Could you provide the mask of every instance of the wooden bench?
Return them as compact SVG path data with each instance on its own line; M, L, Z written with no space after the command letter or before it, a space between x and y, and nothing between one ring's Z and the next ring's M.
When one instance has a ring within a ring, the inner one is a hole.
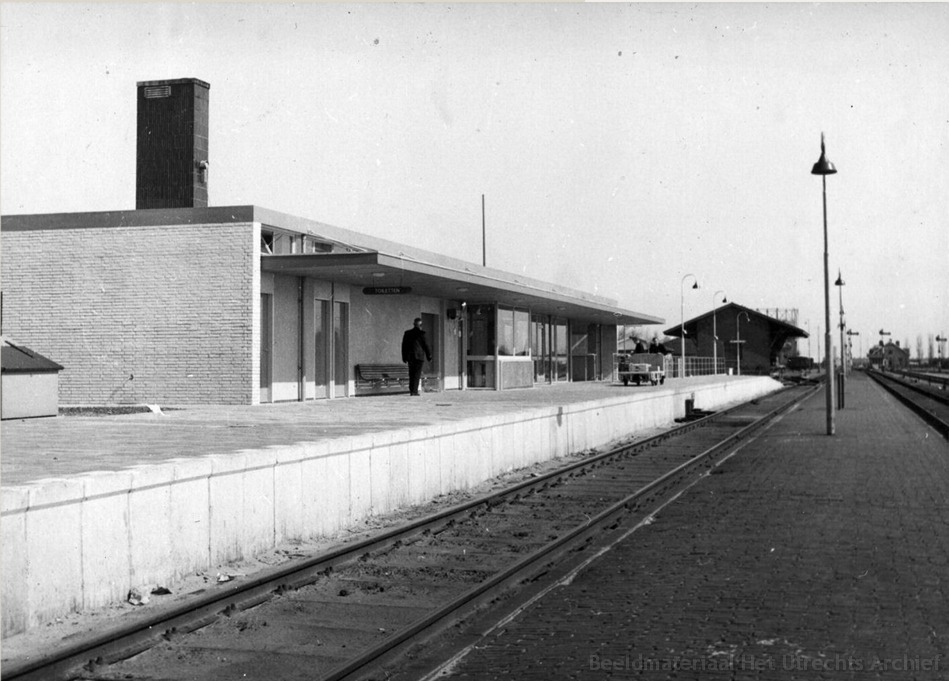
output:
M372 394L401 391L407 391L409 387L409 370L407 364L358 364L355 366L356 372L356 394Z

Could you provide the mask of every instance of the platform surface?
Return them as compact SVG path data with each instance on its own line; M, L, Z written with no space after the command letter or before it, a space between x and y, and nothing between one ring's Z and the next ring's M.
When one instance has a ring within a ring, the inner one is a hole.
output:
M709 475L585 570L474 647L442 679L684 679L790 680L845 679L941 680L949 678L949 456L948 443L861 373L847 381L846 408L837 412L837 434L827 437L824 393L820 391L721 465L719 474Z
M425 426L534 408L644 395L651 392L743 380L739 377L703 376L668 380L664 386L623 386L619 383L597 382L562 383L508 391L479 390L428 392L418 397L399 394L250 406L195 406L163 409L161 414L149 413L103 416L69 416L3 421L0 425L0 485L18 485L38 479L60 477L100 470L118 470L138 464L156 463L177 457L216 454L382 431Z

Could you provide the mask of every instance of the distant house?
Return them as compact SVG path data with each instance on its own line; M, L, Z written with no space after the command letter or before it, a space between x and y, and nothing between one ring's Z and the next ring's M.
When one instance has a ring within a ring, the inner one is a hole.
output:
M0 419L16 419L53 416L58 415L58 397L59 373L64 367L25 346L13 342L7 338L0 338L0 371L2 378L0 385Z
M740 349L740 374L768 374L774 367L786 365L786 344L789 339L809 337L807 332L788 323L735 303L729 303L685 322L685 356L718 357L721 372L723 365L737 369ZM683 326L679 325L664 331L667 335L682 338ZM676 354L681 354L682 343L678 341L667 346Z
M879 370L903 370L907 368L909 364L909 352L901 347L899 341L894 342L890 341L885 344L881 340L879 345L871 348L868 353L868 358L871 368Z

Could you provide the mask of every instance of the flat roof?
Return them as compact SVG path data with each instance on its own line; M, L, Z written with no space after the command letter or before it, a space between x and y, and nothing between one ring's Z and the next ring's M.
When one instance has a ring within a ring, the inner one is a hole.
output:
M210 88L210 84L197 78L179 78L175 79L142 81L137 82L137 88L145 87L171 85L182 84L196 84L208 89Z
M262 227L309 236L349 245L362 252L338 254L266 255L261 257L263 271L333 280L364 288L376 286L409 286L416 294L466 302L470 304L494 302L528 308L535 312L605 324L629 325L666 323L662 318L618 307L615 300L464 261L346 229L252 205L233 206L0 216L0 227L4 231L191 225L196 224L260 223Z

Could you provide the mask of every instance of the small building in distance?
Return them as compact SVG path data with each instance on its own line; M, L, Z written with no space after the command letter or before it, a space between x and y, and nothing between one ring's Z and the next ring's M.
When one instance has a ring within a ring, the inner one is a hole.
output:
M894 342L890 341L885 343L881 340L878 345L871 348L868 352L868 360L871 368L877 370L891 370L893 371L904 370L909 366L909 352L905 349L901 348L899 341Z
M738 304L731 302L685 322L685 357L718 358L720 373L726 368L732 368L736 373L765 375L779 367L785 366L794 349L793 344L787 342L793 339L809 337L807 332L791 324ZM682 339L682 324L668 329L663 333ZM676 355L681 353L681 342L674 342L668 346ZM740 350L740 373L738 369L739 346Z
M58 416L58 395L59 373L64 367L25 346L15 343L7 338L0 338L0 401L0 419L4 420L53 416Z

